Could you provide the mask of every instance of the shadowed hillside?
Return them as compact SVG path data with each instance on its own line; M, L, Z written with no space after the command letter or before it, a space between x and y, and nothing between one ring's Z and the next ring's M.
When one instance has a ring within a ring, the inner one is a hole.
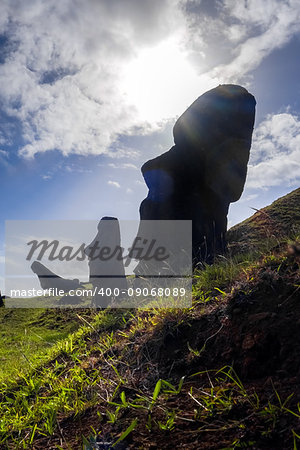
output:
M262 245L264 249L271 244L275 244L283 241L290 237L292 238L300 234L300 187L290 193L278 199L268 206L259 210L252 216L229 230L227 236L231 250L235 253L242 251L253 250L261 250Z
M231 244L239 238L239 246L247 251L238 253L235 244L235 256L224 258L194 274L193 291L193 305L190 309L107 310L90 319L86 315L84 327L52 347L44 363L30 369L19 378L2 385L0 393L1 416L0 420L1 448L68 449L172 449L176 448L199 449L300 449L300 330L299 326L300 308L299 244L295 232L299 227L299 188L230 230L229 235ZM254 242L257 246L256 253L248 253Z

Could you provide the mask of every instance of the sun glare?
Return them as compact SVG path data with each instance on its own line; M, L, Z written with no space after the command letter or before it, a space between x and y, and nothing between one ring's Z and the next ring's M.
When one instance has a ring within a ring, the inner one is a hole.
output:
M196 73L196 71L188 61L186 56L180 49L179 44L174 40L169 40L163 42L156 47L144 50L126 67L122 84L122 90L126 97L128 102L136 107L141 119L153 122L179 115L183 112L188 105L206 90L213 86L212 80L204 79Z

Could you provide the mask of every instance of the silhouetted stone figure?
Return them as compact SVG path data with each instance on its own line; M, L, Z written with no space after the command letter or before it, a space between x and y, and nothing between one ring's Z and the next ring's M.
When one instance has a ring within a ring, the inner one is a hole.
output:
M97 288L94 300L94 306L101 308L105 308L112 302L114 298L120 300L126 297L127 293L127 284L123 260L122 250L120 246L120 232L119 223L117 219L113 217L104 217L99 221L97 234L93 241L87 246L84 251L89 260L89 282L93 284L93 288ZM32 271L38 276L41 287L46 290L52 288L64 291L66 295L60 300L60 304L71 303L77 303L80 298L76 295L69 296L68 291L73 290L82 289L85 283L80 283L78 279L73 280L62 278L50 270L40 262L36 261L31 266Z
M212 262L215 255L225 252L225 233L227 229L227 216L229 204L238 200L242 193L245 182L255 116L255 99L245 88L235 85L221 85L199 97L183 114L176 122L173 131L175 145L167 152L145 163L142 167L142 173L149 190L147 198L141 203L140 210L141 221L139 235L143 235L143 220L193 220L193 259L194 265L201 261Z
M82 287L78 279L74 279L72 280L63 278L54 273L41 263L37 261L34 261L31 266L32 271L38 276L41 287L45 290L53 288L53 289L62 290L66 293L71 290L75 290Z
M89 267L90 275L89 280L98 291L94 299L96 307L105 308L115 298L119 300L126 296L127 289L127 285L121 247L120 229L118 219L111 217L103 217L98 224L98 231L96 236L92 242L86 247L85 252L89 259ZM113 295L116 288L118 291L117 295Z

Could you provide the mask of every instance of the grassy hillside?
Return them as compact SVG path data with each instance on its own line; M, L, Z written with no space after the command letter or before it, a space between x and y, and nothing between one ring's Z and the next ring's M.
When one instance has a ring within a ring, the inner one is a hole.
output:
M264 251L280 242L284 242L289 238L294 238L300 235L300 187L285 196L278 199L269 206L263 208L241 223L231 228L228 232L228 239L230 247L233 253L245 252L251 250Z
M296 240L292 246L291 226L299 227L300 221L297 215L299 189L266 208L268 214L281 230L270 246L270 236L259 228L259 217L249 219L233 229L230 238L239 234L241 246L246 251L224 259L195 273L193 287L193 306L187 309L107 310L92 317L74 314L69 320L76 328L82 319L85 323L72 334L52 345L40 361L33 359L21 374L2 384L0 390L0 448L69 449L172 449L176 448L201 449L300 449L300 298L299 253ZM49 313L36 312L41 315L29 323L43 325L41 319ZM248 250L257 241L256 258ZM247 232L252 242L247 247Z
M0 310L0 382L14 377L22 371L29 370L32 365L36 364L44 358L48 351L59 340L64 339L71 333L77 330L84 322L78 317L78 313L90 319L93 313L87 310L83 311L79 310L67 310L23 309L21 308L13 309L1 307Z

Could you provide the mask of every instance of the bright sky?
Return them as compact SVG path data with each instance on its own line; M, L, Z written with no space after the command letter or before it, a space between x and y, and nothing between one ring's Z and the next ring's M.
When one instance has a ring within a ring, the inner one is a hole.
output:
M247 182L242 198L230 207L229 224L237 223L253 213L252 207L258 209L299 186L300 172L300 0L84 0L15 0L2 0L0 6L0 160L1 179L0 262L0 289L3 288L4 220L21 219L98 219L107 214L123 219L137 219L139 204L148 192L139 171L143 162L169 149L173 145L172 128L176 119L196 98L207 90L223 83L237 83L246 87L257 99L257 115Z

